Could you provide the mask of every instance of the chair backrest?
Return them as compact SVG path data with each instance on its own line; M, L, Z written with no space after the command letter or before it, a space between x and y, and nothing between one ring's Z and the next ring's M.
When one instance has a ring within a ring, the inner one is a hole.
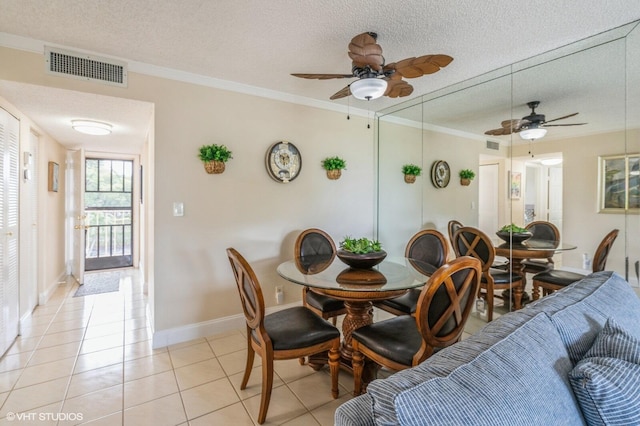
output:
M614 229L605 236L599 245L594 256L592 268L593 272L597 272L605 270L606 264L607 259L612 246L619 233L619 229Z
M318 273L329 267L334 260L336 255L336 247L332 238L325 232L316 228L311 228L303 231L299 234L295 242L294 249L294 253L296 265L300 271L306 274L313 274Z
M242 255L233 248L228 248L226 251L233 271L239 293L242 306L246 321L247 327L253 331L258 331L253 335L260 340L260 344L264 344L262 336L266 336L263 323L265 312L264 300L260 284L252 268Z
M473 227L463 227L454 233L453 244L458 252L458 256L470 256L478 259L481 263L482 272L488 271L495 259L495 250L492 241L485 233L478 229Z
M429 229L420 231L413 236L408 243L405 250L405 257L418 260L431 265L436 269L446 263L448 256L448 244L443 234L436 230L432 229Z
M302 231L296 239L294 251L296 256L327 255L335 255L336 249L335 243L327 233L319 229L313 228Z
M556 241L560 241L560 233L558 229L555 225L550 222L546 221L535 221L526 225L525 228L533 234L532 238L540 240Z
M451 345L459 341L473 305L480 281L481 273L481 265L479 260L466 256L462 256L455 259L439 268L426 283L422 290L417 303L416 322L423 339L420 350L414 355L413 364L417 365L433 353L434 348L443 348Z
M453 242L453 237L456 231L463 227L464 225L460 222L456 220L450 220L448 223L448 233L449 239L452 245L453 250L456 257L460 256L459 252L458 252L456 247Z

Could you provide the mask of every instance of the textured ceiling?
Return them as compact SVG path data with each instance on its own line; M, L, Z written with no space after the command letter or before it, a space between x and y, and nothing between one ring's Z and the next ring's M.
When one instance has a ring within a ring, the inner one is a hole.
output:
M394 62L408 57L439 53L449 54L455 60L440 72L409 81L415 88L412 97L433 91L640 18L637 0L584 0L577 2L550 0L525 1L503 0L443 0L426 2L422 0L369 1L363 0L282 0L278 1L140 0L0 0L0 45L7 45L10 34L59 46L172 69L345 106L348 100L328 101L329 96L344 87L350 80L305 80L292 77L289 73L350 73L351 64L346 47L354 35L367 31L375 31L387 62ZM20 108L54 136L58 135L53 122L41 123L45 114L37 112L38 102L19 99L21 94L35 88L18 87L13 83L4 83L0 88L0 94ZM379 111L407 99L382 98L368 103L351 99L352 107ZM91 116L92 98L76 94L75 105L80 101L85 116ZM62 111L72 103L55 94L60 106L48 105L49 111ZM149 105L131 103L137 117ZM143 120L123 122L121 128L138 127ZM73 136L64 135L63 142L73 144ZM108 111L94 111L108 118Z

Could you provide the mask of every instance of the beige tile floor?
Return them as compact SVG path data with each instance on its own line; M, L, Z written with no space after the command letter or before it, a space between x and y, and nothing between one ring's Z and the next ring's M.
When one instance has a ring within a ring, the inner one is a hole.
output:
M239 390L246 356L244 330L236 330L160 349L152 349L146 318L147 301L135 270L121 270L120 291L83 297L72 297L77 287L72 281L61 284L49 301L36 309L14 344L0 361L0 424L25 425L63 425L80 424L103 425L254 425L260 402L260 358L256 357L253 373L246 390ZM330 394L330 379L327 368L317 372L292 360L275 362L274 386L266 424L303 425L333 425L334 412L338 406L352 397L353 378L345 372L340 372L340 397L334 401ZM468 322L467 331L473 333L486 323L474 313ZM385 318L386 312L376 312L376 320ZM378 377L391 374L383 370Z

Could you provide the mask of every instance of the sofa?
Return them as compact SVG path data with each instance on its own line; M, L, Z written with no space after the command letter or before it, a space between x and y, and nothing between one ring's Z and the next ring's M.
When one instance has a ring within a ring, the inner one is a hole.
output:
M344 403L335 411L335 424L339 426L388 425L566 425L602 424L640 425L640 299L621 276L613 272L604 271L592 274L569 286L490 322L477 333L452 346L439 351L420 365L371 382L366 393Z

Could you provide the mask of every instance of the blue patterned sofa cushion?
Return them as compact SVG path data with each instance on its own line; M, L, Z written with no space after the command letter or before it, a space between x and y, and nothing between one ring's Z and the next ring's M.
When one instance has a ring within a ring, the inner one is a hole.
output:
M589 275L584 279L562 290L542 299L548 299L544 309L550 316L567 348L571 361L575 364L583 358L604 326L608 318L613 317L618 324L629 331L636 338L640 339L640 328L637 321L640 316L640 300L635 294L626 281L616 273L610 272L600 272ZM570 304L554 313L548 309L557 298L577 298L578 302ZM601 280L606 277L606 282L594 287L594 284Z
M568 354L555 328L545 313L540 313L510 334L481 353L472 361L457 368L448 376L431 379L396 396L394 403L400 425L424 425L426 419L437 419L439 424L462 425L470 424L477 425L583 425L584 422L567 377L573 366L568 359Z
M570 373L569 378L588 425L640 425L640 393L637 388L640 381L640 340L635 338L618 324L613 318L609 318L585 356Z

